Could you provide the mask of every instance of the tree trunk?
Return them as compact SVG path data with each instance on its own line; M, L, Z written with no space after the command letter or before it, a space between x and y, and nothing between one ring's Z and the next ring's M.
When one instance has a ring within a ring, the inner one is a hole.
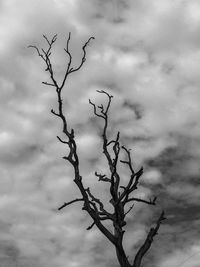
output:
M120 267L131 267L130 263L129 262L122 246L121 245L117 247L116 248L116 253L119 264L120 262Z

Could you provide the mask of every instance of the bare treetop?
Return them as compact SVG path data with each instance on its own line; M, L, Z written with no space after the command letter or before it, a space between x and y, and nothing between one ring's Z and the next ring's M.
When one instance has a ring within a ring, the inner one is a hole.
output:
M102 132L102 143L103 153L107 161L109 172L109 176L103 173L93 172L99 181L107 183L110 191L110 202L113 212L109 212L104 206L104 203L93 194L90 188L84 186L84 180L80 174L78 153L74 129L69 129L66 116L63 112L63 106L61 93L64 86L69 75L77 71L82 67L86 60L86 48L90 42L95 37L90 37L82 47L83 54L80 63L77 67L72 67L72 55L69 46L71 38L70 32L64 50L68 56L68 63L60 86L56 80L50 56L51 56L52 47L58 38L56 34L49 40L45 35L43 36L49 47L45 50L33 45L29 46L35 49L38 55L45 64L45 69L49 74L51 82L43 82L43 84L55 87L56 89L58 104L57 111L51 110L52 114L59 118L62 123L62 130L66 138L65 141L58 136L58 140L66 146L68 153L62 158L70 163L74 171L74 181L80 192L81 196L63 204L58 210L60 210L71 204L78 202L83 203L82 210L85 210L92 219L92 223L86 230L91 230L95 225L102 233L115 247L118 261L121 267L140 267L144 256L151 246L154 238L158 232L160 225L165 218L163 210L156 222L156 225L150 229L144 242L138 250L132 262L130 262L125 252L123 245L123 240L125 231L123 227L127 224L126 218L127 214L131 211L135 203L138 202L148 205L156 205L156 197L148 200L135 197L133 193L137 190L143 171L143 167L136 171L133 169L131 150L120 144L120 132L117 133L115 138L110 139L107 132L109 121L108 115L113 96L103 90L96 93L103 94L107 97L107 104L103 104L97 105L89 99L89 103L92 107L95 116L102 121L103 125ZM124 164L128 168L130 175L127 179L127 185L121 184L121 176L118 170L118 164ZM113 230L111 231L102 223L106 220L110 222ZM124 151L126 155L126 159L120 160L120 151Z

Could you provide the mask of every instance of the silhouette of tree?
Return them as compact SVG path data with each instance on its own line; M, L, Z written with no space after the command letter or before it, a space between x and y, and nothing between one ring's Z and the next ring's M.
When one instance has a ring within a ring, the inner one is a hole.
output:
M156 222L155 226L150 229L144 242L138 250L132 263L128 258L123 247L123 240L125 231L124 227L126 224L126 216L131 210L134 202L141 202L148 205L156 205L156 197L152 199L147 200L133 196L133 192L138 189L140 178L143 173L143 167L138 171L134 171L130 150L120 144L120 133L119 131L114 139L109 139L108 133L108 114L113 96L107 92L102 90L97 92L106 96L108 101L106 105L97 105L90 100L89 102L93 109L94 115L103 122L102 136L103 152L108 164L110 174L107 176L101 173L94 172L99 181L107 183L110 190L110 202L113 212L109 212L105 207L101 199L96 198L89 188L84 187L83 179L80 172L79 165L79 159L78 155L74 129L70 129L66 117L63 112L62 91L65 85L66 81L72 73L77 72L84 64L86 60L86 48L90 42L95 37L90 37L86 43L82 46L83 55L79 64L76 68L72 66L72 55L69 48L71 37L70 32L64 50L68 56L68 63L62 80L60 85L56 79L51 60L51 54L52 48L57 39L57 35L54 35L52 39L48 39L44 34L43 36L47 44L47 49L40 49L35 45L28 46L35 49L38 55L42 60L50 77L50 82L43 82L43 84L50 86L55 87L57 95L58 107L57 111L51 109L51 113L57 117L62 121L62 131L66 138L66 141L57 136L59 141L68 147L69 151L68 155L62 158L70 163L74 171L74 182L81 192L81 197L65 203L57 209L60 210L71 204L78 202L83 202L82 210L85 210L93 220L92 224L86 230L91 230L95 225L102 233L115 247L118 261L121 267L141 267L141 263L144 256L151 246L154 238L158 232L160 225L165 218L163 210ZM130 176L126 185L121 185L121 178L117 167L120 162L128 167L130 172ZM102 223L107 220L110 221L113 228L112 232ZM122 149L126 155L126 160L120 160L119 156ZM132 204L128 209L126 204Z

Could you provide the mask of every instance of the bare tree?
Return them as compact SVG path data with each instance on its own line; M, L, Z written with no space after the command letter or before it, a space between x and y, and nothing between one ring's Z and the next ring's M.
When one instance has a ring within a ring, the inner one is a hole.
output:
M156 197L152 199L147 200L140 198L134 197L133 193L137 188L139 184L140 178L143 173L143 167L138 171L134 171L130 150L120 144L120 132L118 132L115 138L109 140L108 131L108 123L109 125L108 114L113 96L107 92L102 90L97 93L104 94L107 98L107 105L97 105L90 100L89 101L93 109L94 115L103 122L102 137L103 149L103 153L107 161L109 170L109 176L95 171L95 175L99 181L107 183L110 190L110 202L113 212L109 212L104 206L105 204L92 193L89 187L87 188L84 186L82 177L80 173L79 164L79 160L74 130L69 128L67 119L63 112L62 91L65 85L67 79L71 74L80 70L86 60L86 49L90 42L95 37L90 37L86 43L82 46L83 55L81 59L80 64L76 67L72 67L72 56L69 47L71 37L70 32L64 50L68 57L68 62L63 79L59 85L55 76L55 72L51 62L51 54L52 48L57 39L57 34L52 39L48 39L45 35L43 36L47 44L47 49L40 49L36 46L28 46L35 49L45 65L46 70L49 74L50 78L50 82L42 82L46 85L55 87L57 95L58 107L57 111L51 109L51 113L57 117L62 121L62 130L67 140L64 140L57 136L58 140L62 143L67 146L69 153L62 158L70 163L74 171L74 181L81 193L81 197L65 203L57 209L60 210L73 203L78 202L83 202L82 210L86 211L92 219L92 224L86 229L89 230L95 225L102 233L115 247L118 261L121 267L140 267L144 256L151 246L154 238L157 233L162 222L165 219L163 210L157 220L155 226L150 229L144 242L140 247L135 256L133 262L130 262L126 254L123 246L124 228L126 224L126 216L131 210L135 202L141 202L148 205L156 205ZM121 178L117 167L119 162L127 166L130 172L130 176L126 185L121 185ZM113 231L111 231L102 223L107 220L110 220ZM121 150L125 152L126 156L126 160L119 160ZM128 204L132 206L127 208Z

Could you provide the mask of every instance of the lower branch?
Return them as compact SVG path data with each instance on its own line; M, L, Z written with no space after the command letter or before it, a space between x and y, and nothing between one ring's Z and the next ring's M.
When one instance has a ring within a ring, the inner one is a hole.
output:
M166 219L164 216L164 212L163 211L157 221L155 228L151 228L144 243L140 248L135 257L134 262L132 266L133 267L140 267L141 265L142 260L144 256L151 246L152 242L153 242L153 238L157 235L159 228L162 222L162 221Z

